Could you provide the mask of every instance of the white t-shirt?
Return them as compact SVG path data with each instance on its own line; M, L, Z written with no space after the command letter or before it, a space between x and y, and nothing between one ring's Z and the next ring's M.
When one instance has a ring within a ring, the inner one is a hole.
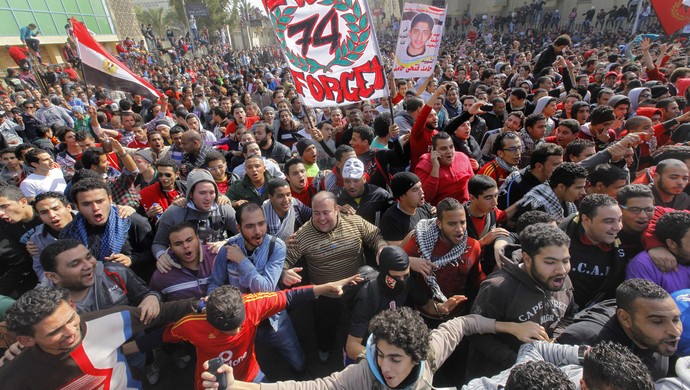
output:
M62 193L64 193L66 187L66 183L64 179L63 174L60 168L49 170L48 176L45 176L33 173L28 176L21 182L20 187L23 194L28 198L33 198L39 194L51 191Z

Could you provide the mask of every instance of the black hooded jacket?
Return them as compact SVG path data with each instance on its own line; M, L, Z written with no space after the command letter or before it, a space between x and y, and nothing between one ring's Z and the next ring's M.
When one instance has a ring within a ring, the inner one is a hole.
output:
M500 321L517 322L536 322L545 328L550 337L556 336L571 322L575 307L572 287L569 278L565 279L563 288L558 291L543 290L519 265L511 263L509 259L504 259L504 267L492 273L482 284L470 312ZM487 335L470 336L470 354L468 372L473 377L492 376L510 367L515 363L521 342L512 335L505 334Z
M561 344L594 346L604 341L610 341L618 343L627 347L644 362L649 369L654 380L667 376L669 368L669 358L661 355L651 350L639 348L632 339L628 337L621 325L616 314L617 305L614 299L610 299L593 306L577 314L573 323L563 331L556 341Z

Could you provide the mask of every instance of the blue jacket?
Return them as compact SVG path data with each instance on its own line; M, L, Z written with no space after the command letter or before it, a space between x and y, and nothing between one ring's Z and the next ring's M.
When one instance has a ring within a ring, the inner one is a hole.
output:
M208 287L208 294L218 287L227 284L237 287L245 294L249 293L270 292L280 290L277 286L281 276L286 255L286 247L283 241L276 237L266 234L261 245L255 249L251 256L248 258L242 234L238 234L228 239L226 245L237 244L243 251L246 257L238 264L226 259L226 250L223 246L218 252ZM284 315L280 316L282 312L273 316L269 320L273 329L277 330ZM270 251L272 239L274 248Z
M209 294L218 287L227 284L238 287L242 293L254 293L278 291L277 285L280 279L286 254L286 246L280 238L275 238L274 249L269 259L268 257L269 247L273 236L266 234L261 245L255 249L251 257L245 257L239 264L226 260L226 249L222 246L217 255L208 289ZM228 239L227 245L237 244L246 255L244 240L240 233Z
M38 30L33 31L28 28L28 26L25 26L20 28L20 38L23 43L27 39L32 38L38 35Z

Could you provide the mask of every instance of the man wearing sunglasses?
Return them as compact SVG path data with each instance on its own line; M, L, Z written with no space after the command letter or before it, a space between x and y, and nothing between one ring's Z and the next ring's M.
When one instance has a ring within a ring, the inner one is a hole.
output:
M171 205L174 200L186 193L186 188L182 182L178 180L179 176L179 168L176 162L166 156L155 165L158 173L156 182L144 188L140 192L140 203L146 212L146 215L152 223L156 222L161 214Z
M22 120L24 124L24 130L23 137L26 143L27 142L33 141L38 138L37 128L45 124L35 116L37 107L35 102L30 100L26 100L23 104L24 111L21 116Z

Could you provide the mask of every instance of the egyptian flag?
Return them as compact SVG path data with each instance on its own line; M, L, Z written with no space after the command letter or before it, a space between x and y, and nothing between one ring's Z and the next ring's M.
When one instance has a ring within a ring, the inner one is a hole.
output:
M688 1L682 0L652 0L652 4L666 34L670 35L681 29L686 25L690 23L690 7L683 4L688 4Z
M136 93L153 100L157 100L161 95L155 87L142 78L136 75L102 46L92 37L84 24L72 18L72 22L78 54L82 61L85 81L86 79L89 84L132 93Z

